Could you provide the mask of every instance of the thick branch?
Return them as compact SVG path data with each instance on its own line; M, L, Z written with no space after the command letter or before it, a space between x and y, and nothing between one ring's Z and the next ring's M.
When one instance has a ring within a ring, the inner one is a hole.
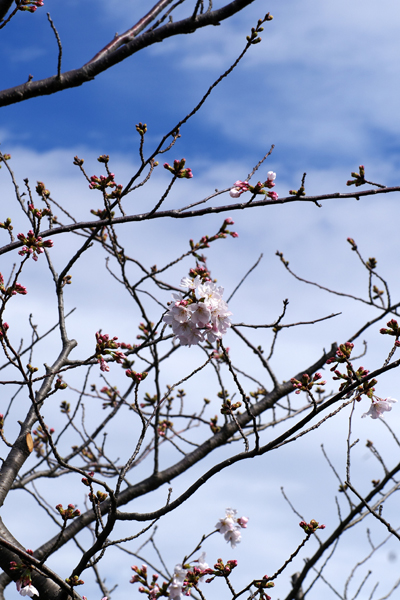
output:
M147 213L132 215L128 215L111 219L106 219L76 223L49 229L40 233L41 237L45 238L72 231L105 227L112 225L116 225L131 222L140 222L152 219L163 218L171 218L176 219L193 218L206 215L254 208L258 208L269 205L280 204L285 204L291 202L304 202L313 203L324 200L357 198L387 193L400 192L400 186L395 186L382 189L373 189L348 193L333 193L316 196L308 196L300 198L293 196L284 197L275 201L268 199L253 201L250 205L246 202L239 203L182 212L177 209L162 211L153 214ZM7 253L22 246L22 242L18 241L9 244L0 248L0 255Z
M169 482L183 473L217 448L223 446L238 430L236 423L232 422L223 427L221 431L207 440L178 463L150 477L135 485L130 486L121 492L117 499L118 506L122 506L135 499L157 489L165 483ZM288 381L263 397L259 402L252 406L253 415L258 416L273 406L282 398L294 391L293 385ZM95 517L94 510L89 510L73 521L64 531L63 536L58 540L58 549L91 523ZM330 351L322 356L316 363L299 373L295 378L300 378L305 373L312 374L323 366L329 357L334 356L337 346L333 345ZM35 551L34 555L39 559L52 548L58 536L57 535ZM252 419L246 412L236 419L242 428ZM206 480L200 479L190 489L192 495ZM109 511L109 502L106 501L101 504L102 515ZM250 451L248 457L254 456Z
M13 0L0 0L0 21L2 21L6 15L13 3Z
M234 0L226 6L216 10L199 15L194 19L190 17L177 22L169 23L154 30L147 31L120 47L106 53L100 52L97 58L79 68L35 82L31 81L0 92L0 106L5 106L17 103L35 97L53 94L65 89L79 86L86 82L93 80L96 76L141 50L156 43L173 36L193 33L198 29L211 25L219 25L221 21L227 19L255 1L253 0Z
M32 405L25 420L21 425L20 433L17 439L2 466L0 472L0 506L2 506L7 495L22 466L30 454L26 441L26 438L37 419L36 413ZM77 344L75 339L67 342L59 356L52 366L47 368L47 375L36 395L36 402L41 403L49 392L56 373L65 363L65 361L72 350Z

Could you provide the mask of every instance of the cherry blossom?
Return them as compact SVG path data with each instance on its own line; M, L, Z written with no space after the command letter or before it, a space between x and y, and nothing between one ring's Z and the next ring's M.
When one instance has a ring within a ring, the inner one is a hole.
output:
M37 589L30 582L29 584L22 587L19 581L16 582L17 587L17 591L19 591L20 595L23 596L28 596L32 598L34 595L38 595L39 597L39 593Z
M244 517L236 518L237 511L231 508L227 508L226 511L225 518L220 519L216 525L216 528L219 533L223 534L226 541L230 543L232 548L235 548L237 544L241 542L241 534L240 529L247 527L248 518Z
M206 553L204 552L203 551L199 558L195 561L193 561L198 563L198 565L199 569L203 571L209 568L209 566L205 561Z
M176 564L174 571L174 575L171 583L169 587L168 586L169 597L173 599L180 599L182 595L182 590L186 575L187 570L183 568L181 564Z
M189 295L184 297L180 294L172 294L174 299L168 311L163 318L164 322L171 326L174 334L179 341L181 345L191 346L207 340L212 344L222 337L227 331L231 325L230 318L231 314L226 303L222 298L224 289L210 281L202 281L199 275L192 279L186 277L181 280L181 287L189 288Z
M378 397L374 397L368 412L364 413L362 416L362 418L369 416L373 419L376 419L384 416L383 412L388 412L392 410L392 404L397 402L397 400L390 397L386 398L387 399L382 399Z

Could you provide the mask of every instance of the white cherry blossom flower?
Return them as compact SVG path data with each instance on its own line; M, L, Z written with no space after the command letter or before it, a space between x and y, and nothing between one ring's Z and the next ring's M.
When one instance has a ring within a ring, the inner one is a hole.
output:
M180 283L180 287L192 289L196 289L201 282L201 278L198 274L194 279L189 278L191 277L186 277L182 278Z
M189 306L189 309L191 313L191 321L196 325L200 327L205 327L210 320L211 316L211 311L203 301L198 303L194 303Z
M240 543L241 539L241 534L240 529L236 528L234 529L226 532L224 535L225 540L230 543L232 548L235 548L238 543Z
M215 526L218 531L222 534L224 534L228 531L230 531L234 529L236 521L236 517L237 511L231 508L227 508L225 518L220 519Z
M209 566L205 561L206 554L204 551L200 556L195 562L199 563L198 564L198 568L202 570L209 568Z
M31 584L30 584L23 587L19 590L19 592L21 596L28 596L32 598L34 595L38 595L39 597L39 593L37 589Z
M368 412L364 413L362 416L362 418L369 416L373 419L376 419L384 416L383 412L388 412L392 410L392 404L397 402L397 400L390 397L386 398L387 399L382 399L378 397L374 397Z
M186 575L187 571L183 568L181 564L177 564L174 569L174 574L172 582L168 588L169 596L170 598L179 600L182 595L182 590Z

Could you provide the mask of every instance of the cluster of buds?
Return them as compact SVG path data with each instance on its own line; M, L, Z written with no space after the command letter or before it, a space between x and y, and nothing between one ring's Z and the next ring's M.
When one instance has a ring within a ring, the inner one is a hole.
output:
M271 598L267 593L266 595L265 589L271 588L275 586L274 582L269 580L268 576L264 575L263 579L254 582L254 586L255 586L257 590L257 594L259 595L259 600L271 600Z
M41 198L46 199L49 197L50 197L50 191L48 190L43 182L38 181L35 189L37 193ZM49 213L51 214L50 210ZM28 207L29 209L29 204Z
M38 458L43 456L46 454L45 447L47 447L49 436L46 430L45 432L40 424L36 429L32 431L34 437L33 444L36 454ZM51 436L55 432L54 428L50 428L49 432Z
M192 251L194 256L201 262L205 262L204 256L199 256L195 253L202 249L209 248L211 242L220 239L225 239L229 236L235 238L240 237L238 233L227 229L228 225L233 225L234 221L230 218L226 218L223 223L218 232L212 236L205 235L195 244L192 238L189 241L190 247Z
M189 277L194 280L195 280L197 276L200 277L203 282L211 281L211 274L207 267L202 265L196 264L196 267L189 270ZM198 260L201 260L201 262L205 263L205 257L202 257Z
M166 433L168 429L172 430L173 424L173 422L169 420L165 419L159 423L157 430L159 436L164 437L165 437Z
M237 567L237 560L229 560L225 563L223 563L222 559L218 559L216 565L215 563L213 569L209 568L204 571L204 575L213 575L208 579L206 579L206 583L210 583L214 579L217 577L221 577L228 578L234 568Z
M217 424L218 420L218 416L216 414L215 417L211 418L210 421L210 428L212 432L213 433L215 434L219 432L221 428Z
M127 377L131 378L136 384L140 384L148 375L148 373L146 372L142 372L140 373L129 369L125 372Z
M70 585L72 587L85 584L84 583L84 581L80 579L79 578L77 575L75 575L65 579L66 583Z
M398 339L400 336L400 328L397 321L395 319L391 319L391 320L387 322L387 330L386 328L382 328L380 329L380 333L384 335L388 335L395 336L396 338L395 342L395 346L399 347L400 345L400 341L399 343Z
M62 414L67 414L67 416L70 412L71 406L69 405L71 404L66 401L62 401L60 405L60 410Z
M47 208L39 209L35 208L34 204L30 203L29 205L28 203L28 210L32 213L33 217L37 219L39 221L44 217L48 216L48 217L52 216L52 213L50 209L46 207Z
M9 296L18 294L25 295L27 294L27 290L26 287L18 283L13 284L7 288L5 287L4 283L4 279L1 273L0 274L0 290L4 296Z
M153 322L148 322L147 326L145 323L141 322L138 327L141 332L141 334L136 335L137 339L138 339L146 341L153 338L157 333L158 332L153 330L154 324Z
M181 160L174 160L174 165L172 166L167 163L164 163L163 167L170 172L177 178L184 178L189 179L193 177L192 169L185 167L186 159L182 158Z
M236 181L230 191L230 196L233 198L239 198L243 192L249 191L253 194L257 195L261 194L265 195L272 200L277 200L279 196L276 192L269 192L265 190L265 188L272 189L275 185L276 173L269 171L267 174L267 180L263 183L259 181L253 186L248 183L248 181L242 181L240 180Z
M263 19L258 20L256 28L252 27L251 30L251 35L246 37L247 42L252 45L256 44L260 42L261 42L261 38L257 35L265 29L261 26L264 22L273 20L273 16L268 13L267 13Z
M79 516L81 514L79 509L76 509L75 505L71 504L70 503L66 509L64 509L62 504L59 504L55 507L64 521L65 522Z
M9 327L8 323L5 322L0 325L0 340L3 339L4 336L9 328Z
M96 332L96 342L95 355L100 365L100 370L107 373L110 369L108 365L104 359L102 355L106 355L111 357L115 361L120 364L124 363L126 359L125 355L117 348L121 348L121 344L115 341L119 338L115 336L111 340L108 334L101 334L100 332Z
M108 399L107 401L103 403L103 409L108 408L108 407L115 408L117 405L120 398L120 395L118 390L117 387L109 388L111 387L104 386L100 391L101 394L105 394L106 395Z
M144 124L140 122L136 125L136 130L142 137L147 131L147 125L145 122Z
M213 359L217 361L219 363L227 363L228 361L227 356L225 355L229 355L229 352L230 348L226 346L225 351L225 352L221 350L217 349L213 349L211 353ZM209 348L212 349L212 346Z
M31 255L34 261L38 261L38 255L44 252L44 248L49 248L53 247L53 240L47 240L43 241L41 236L35 236L34 232L31 229L26 235L20 233L16 236L24 245L22 249L18 254L22 256L26 255L29 256Z
M131 567L135 574L131 577L130 583L138 583L141 585L138 589L139 593L144 593L149 596L149 600L155 600L162 596L169 597L168 588L168 583L164 582L161 586L161 588L157 582L158 580L158 575L153 574L151 581L148 581L147 566L142 564L142 567L133 566Z
M147 391L144 396L144 402L140 404L140 407L143 408L149 408L154 406L157 401L157 395L151 396L150 395Z
M88 497L91 502L97 505L103 502L108 498L108 494L104 492L100 491L97 491L96 494L90 493L89 493Z
M334 357L329 358L325 364L329 364L336 363L331 369L332 372L336 368L339 363L345 363L349 361L354 345L350 342L346 342L343 344L341 344L336 352Z
M356 370L354 369L352 364L349 360L354 346L351 342L347 342L340 345L334 357L327 360L327 364L335 363L330 369L334 374L333 380L343 380L343 381L339 388L339 391L343 391L348 386L359 381L368 375L369 371L361 366ZM378 383L376 379L371 379L370 381L365 381L357 387L356 392L355 400L360 401L362 395L365 395L372 400L375 390L374 386ZM341 373L337 368L339 363L346 363L346 373Z
M239 401L232 403L230 399L228 399L222 403L221 407L220 412L225 415L231 414L242 406L242 403Z
M67 387L67 383L64 382L61 377L58 377L56 380L55 386L55 390L65 390L68 386Z
M301 381L294 378L291 379L291 382L296 390L295 394L300 394L301 390L306 392L311 390L315 385L322 386L326 384L326 381L319 381L322 379L322 375L317 371L312 378L306 373L302 375ZM322 390L318 387L316 391L321 392Z
M81 480L84 485L90 487L91 483L91 481L85 477ZM91 478L95 477L94 476L94 471L90 471L89 473L88 471L88 476Z
M91 209L90 211L93 215L98 217L101 220L111 217L112 219L115 215L115 212L113 211L108 211L105 209L100 209L94 210L96 209Z
M107 199L111 199L120 198L123 188L122 184L118 184L114 181L115 173L108 173L107 176L101 174L99 178L95 175L91 176L90 180L89 189L96 189L100 190L105 193L106 188L113 188L113 192L106 194Z
M357 245L353 238L349 238L351 237L347 238L348 243L351 245L351 250L353 251L357 251Z
M319 525L319 524L316 520L312 519L309 523L304 522L306 521L302 521L298 524L304 530L307 535L310 535L314 533L319 529L323 530L324 528L325 530L325 525Z
M204 577L205 571L200 569L200 568L195 566L191 569L187 570L184 583L184 593L187 597L190 595L192 588L196 588L200 581Z
M354 179L350 180L347 181L346 185L349 186L354 185L358 187L366 183L365 176L365 169L363 165L359 165L359 172L352 172L351 175Z
M44 4L43 0L16 0L16 4L18 5L18 10L25 11L27 11L33 13L40 7L44 5Z

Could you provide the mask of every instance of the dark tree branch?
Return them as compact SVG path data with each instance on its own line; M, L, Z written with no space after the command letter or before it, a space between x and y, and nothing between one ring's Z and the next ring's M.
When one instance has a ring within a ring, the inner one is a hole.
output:
M176 209L158 212L153 214L147 213L124 216L111 219L106 219L76 223L66 225L40 232L41 237L45 238L71 231L98 228L99 230L103 227L131 222L142 222L150 219L165 218L181 219L188 218L193 218L205 215L222 213L232 211L255 208L277 204L285 204L291 202L302 202L313 203L324 200L357 198L386 193L400 192L400 186L395 186L382 189L376 189L366 190L362 192L348 193L334 193L315 196L308 196L300 198L293 196L284 197L275 201L267 199L252 202L250 205L246 202L238 203L215 207L210 207L192 211L180 212ZM22 242L18 241L9 244L0 248L0 255L7 253L22 246Z
M236 423L232 422L223 427L220 432L214 435L176 464L148 478L137 484L130 486L121 492L117 500L118 506L122 506L135 499L157 489L167 482L171 481L186 471L216 449L224 445L238 430ZM267 394L252 407L253 416L258 416L275 405L278 401L289 393L295 391L290 381L276 387L273 391ZM161 515L170 511L170 507L175 506L178 500L180 504L189 497L215 473L232 464L238 460L242 460L242 453L241 453L208 471L177 500L157 511ZM67 527L58 543L58 549L90 524L95 518L94 510L88 510L74 521ZM333 345L329 352L323 355L316 363L295 376L299 379L305 373L312 374L323 366L328 358L335 355L337 345ZM57 535L36 550L33 555L39 559L48 552L58 537ZM242 428L252 419L247 412L237 417ZM101 504L101 514L106 514L109 510L109 500ZM135 520L148 520L148 515L135 515ZM254 451L244 454L249 458L254 456ZM122 513L118 513L118 518L123 519ZM266 451L264 446L261 453Z
M149 30L136 37L126 36L131 41L122 41L123 45L114 49L111 42L111 49L107 51L107 47L88 63L79 68L35 82L31 81L0 92L0 106L6 106L39 96L48 95L67 89L79 86L94 79L98 75L144 48L163 41L163 40L177 35L194 33L198 29L211 25L219 25L221 21L228 19L256 0L234 0L225 6L217 10L199 15L194 19L190 17L177 22L169 23L154 30Z
M13 3L13 0L0 0L0 21L2 21L11 7Z

